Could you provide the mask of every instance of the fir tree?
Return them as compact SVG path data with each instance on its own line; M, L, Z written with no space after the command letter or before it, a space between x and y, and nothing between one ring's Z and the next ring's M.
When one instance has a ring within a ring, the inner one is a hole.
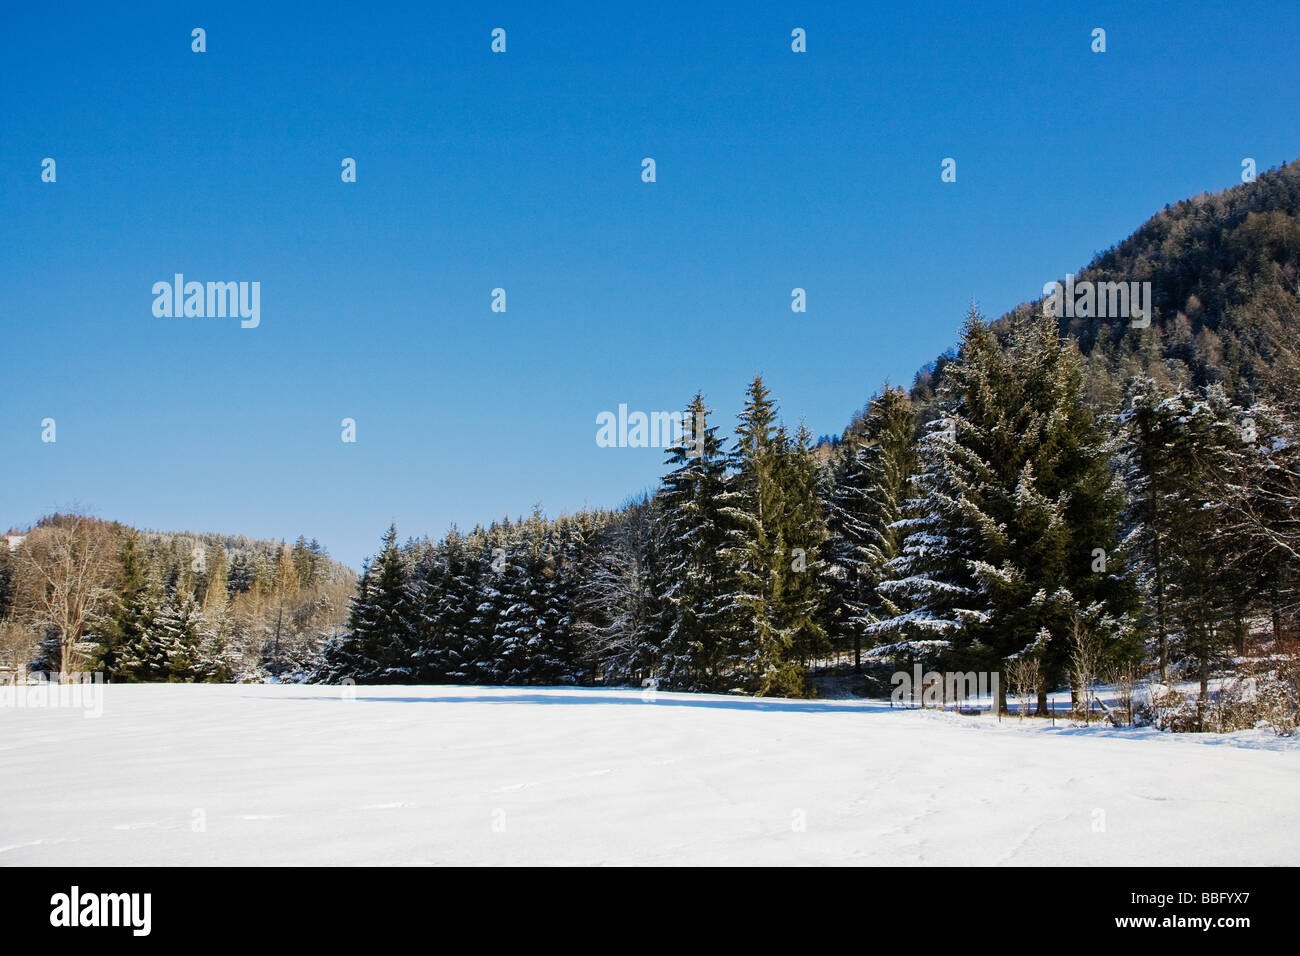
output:
M433 611L436 631L437 663L449 681L467 683L473 679L474 660L471 643L471 622L476 612L481 578L481 570L475 543L452 530L443 543L444 570Z
M494 629L493 651L490 657L495 684L528 684L534 654L538 652L543 639L542 628L542 592L539 586L543 574L544 554L544 531L540 514L536 510L529 520L517 526L506 552L506 560L496 585L498 612Z
M780 641L774 674L770 662L760 692L802 697L812 693L805 673L812 659L829 649L829 640L821 623L826 595L824 584L824 563L821 556L828 534L818 490L822 474L811 449L812 436L803 424L782 450L777 476L781 507L775 521L777 530L773 569L773 603Z
M327 645L324 652L321 676L332 681L350 679L359 683L407 683L413 679L415 644L411 627L411 610L403 557L396 544L396 528L390 524L381 552L374 562L365 567L352 602L347 632Z
M176 594L160 608L152 624L150 639L154 653L161 656L163 679L170 682L204 682L228 679L229 673L221 659L215 633L203 617L199 605L190 593Z
M230 594L246 593L253 589L255 581L255 574L253 566L247 554L242 551L237 551L230 560L227 585Z
M146 557L142 552L138 535L132 534L127 537L120 550L120 577L110 612L98 622L96 629L97 645L91 660L91 670L102 671L107 681L153 680L150 670L133 666L132 662L139 660L140 649L146 639L159 603L158 593L151 584Z
M887 565L899 555L904 535L900 526L916 461L913 407L901 388L887 388L870 402L857 434L851 434L842 457L832 473L826 504L826 517L829 535L825 578L829 591L826 619L828 631L837 647L853 647L855 670L861 670L861 650L866 627L897 614L900 610L877 589Z
M737 429L737 440L731 455L732 472L724 498L723 514L729 523L725 556L729 562L731 594L725 606L735 661L756 694L806 697L811 691L805 668L811 656L823 649L825 635L819 622L822 591L818 551L827 534L817 492L818 470L809 448L810 436L803 427L793 440L777 422L775 405L760 376L752 381Z
M779 474L787 440L778 423L776 405L760 376L754 377L736 428L736 441L729 458L731 473L724 492L722 513L727 523L727 542L723 553L728 563L728 593L724 607L729 648L735 659L731 666L744 670L754 688L760 692L793 683L796 696L802 692L802 681L784 667L789 655L789 635L782 633L775 601L779 570L775 565L785 559L778 518L783 506Z
M1084 620L1111 654L1122 654L1131 637L1132 588L1123 572L1117 540L1120 493L1107 459L1104 433L1084 402L1081 363L1072 343L1061 339L1054 320L1023 314L1012 325L1005 348L975 309L971 309L957 360L945 368L940 393L942 415L922 443L923 468L916 482L920 490L901 556L890 564L891 578L880 586L902 611L871 630L894 642L897 653L941 650L952 667L997 670L1048 631L1052 638L1042 650L1041 663L1048 684L1062 681L1069 655L1068 636Z
M1251 547L1232 521L1232 508L1221 476L1250 472L1252 454L1242 438L1241 422L1246 416L1229 402L1221 388L1211 385L1201 397L1183 389L1166 398L1150 380L1136 384L1130 408L1119 418L1123 427L1122 451L1129 485L1128 543L1143 560L1146 583L1152 594L1160 676L1167 681L1171 664L1181 660L1201 681L1201 701L1207 700L1211 668L1223 661L1236 632L1244 627L1245 608L1239 597L1255 589L1260 568L1246 559Z
M686 409L687 435L668 450L667 463L673 466L658 495L662 527L662 584L659 591L671 609L661 662L664 686L684 690L718 690L724 686L730 649L724 616L732 610L727 603L728 569L720 552L726 543L727 523L722 513L726 468L715 426L706 424L709 411L699 393Z

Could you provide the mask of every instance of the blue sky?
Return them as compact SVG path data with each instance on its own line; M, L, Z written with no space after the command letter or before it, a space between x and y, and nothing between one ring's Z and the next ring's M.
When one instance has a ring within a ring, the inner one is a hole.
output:
M141 527L315 538L356 568L392 519L402 535L434 534L542 506L551 514L619 503L664 473L660 449L597 448L595 418L603 410L678 410L700 388L729 430L750 377L761 371L791 424L836 433L884 381L900 383L953 342L970 300L996 316L1119 240L1168 202L1239 183L1243 156L1265 169L1300 156L1300 4L1107 4L647 4L591 15L592 4L419 4L392 11L366 5L133 4L111 9L12 7L0 45L0 286L3 296L3 412L0 416L0 525L25 526L52 509L82 508ZM196 281L260 281L261 326L242 330L237 319L154 317L152 285L179 272ZM807 289L808 313L790 312L792 288ZM942 158L957 159L957 183L940 183ZM807 30L808 53L790 52L792 28ZM357 159L357 183L340 181L341 158ZM1092 28L1107 29L1107 53L1090 52ZM207 53L191 53L191 28L207 30ZM489 51L492 28L507 30L507 53ZM357 443L340 441L342 418L357 420ZM657 183L641 182L641 159L656 159ZM489 310L494 287L507 290L507 313ZM41 182L42 158L57 160L57 182ZM41 442L41 419L56 419L57 442Z

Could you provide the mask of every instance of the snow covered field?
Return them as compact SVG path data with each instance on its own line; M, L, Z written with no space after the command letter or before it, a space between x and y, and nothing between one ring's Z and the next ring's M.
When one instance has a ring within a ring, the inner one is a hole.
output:
M895 710L880 702L762 700L660 693L648 702L636 690L361 686L352 700L339 687L175 684L106 686L102 717L88 720L80 710L0 707L0 865L217 864L1300 864L1300 746L1265 733L1172 736L1139 730L1049 728L1046 723Z

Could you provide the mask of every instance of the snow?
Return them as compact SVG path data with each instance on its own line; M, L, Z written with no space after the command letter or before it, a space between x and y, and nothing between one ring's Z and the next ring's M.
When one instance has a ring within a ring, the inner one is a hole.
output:
M883 701L795 701L602 689L159 684L105 686L102 717L86 718L80 710L0 707L0 865L208 864L1282 864L1300 864L1300 742L1258 731L1222 736L1161 734L1151 730L1068 727L1065 723L892 709Z

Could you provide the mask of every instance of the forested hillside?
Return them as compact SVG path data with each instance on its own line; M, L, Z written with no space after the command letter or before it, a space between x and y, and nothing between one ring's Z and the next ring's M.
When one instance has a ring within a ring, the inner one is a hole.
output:
M1216 194L1205 193L1164 208L1121 243L1097 255L1076 277L1078 281L1151 282L1154 312L1149 328L1135 329L1126 321L1077 317L1060 318L1061 333L1074 339L1086 361L1087 397L1097 407L1111 407L1122 400L1124 387L1135 376L1149 376L1164 388L1199 388L1220 382L1230 398L1241 404L1284 394L1294 401L1300 369L1300 167L1292 163L1260 175L1258 179ZM946 358L942 357L919 373L913 395L924 405L933 397L935 384ZM1014 314L1040 310L1040 301L1024 304L993 324L1004 336Z
M341 626L357 575L331 559L320 544L301 537L293 544L223 535L143 531L86 516L55 514L24 531L10 530L9 545L0 549L0 664L54 674L86 669L100 671L111 681L213 681L300 677L318 660L321 643Z

